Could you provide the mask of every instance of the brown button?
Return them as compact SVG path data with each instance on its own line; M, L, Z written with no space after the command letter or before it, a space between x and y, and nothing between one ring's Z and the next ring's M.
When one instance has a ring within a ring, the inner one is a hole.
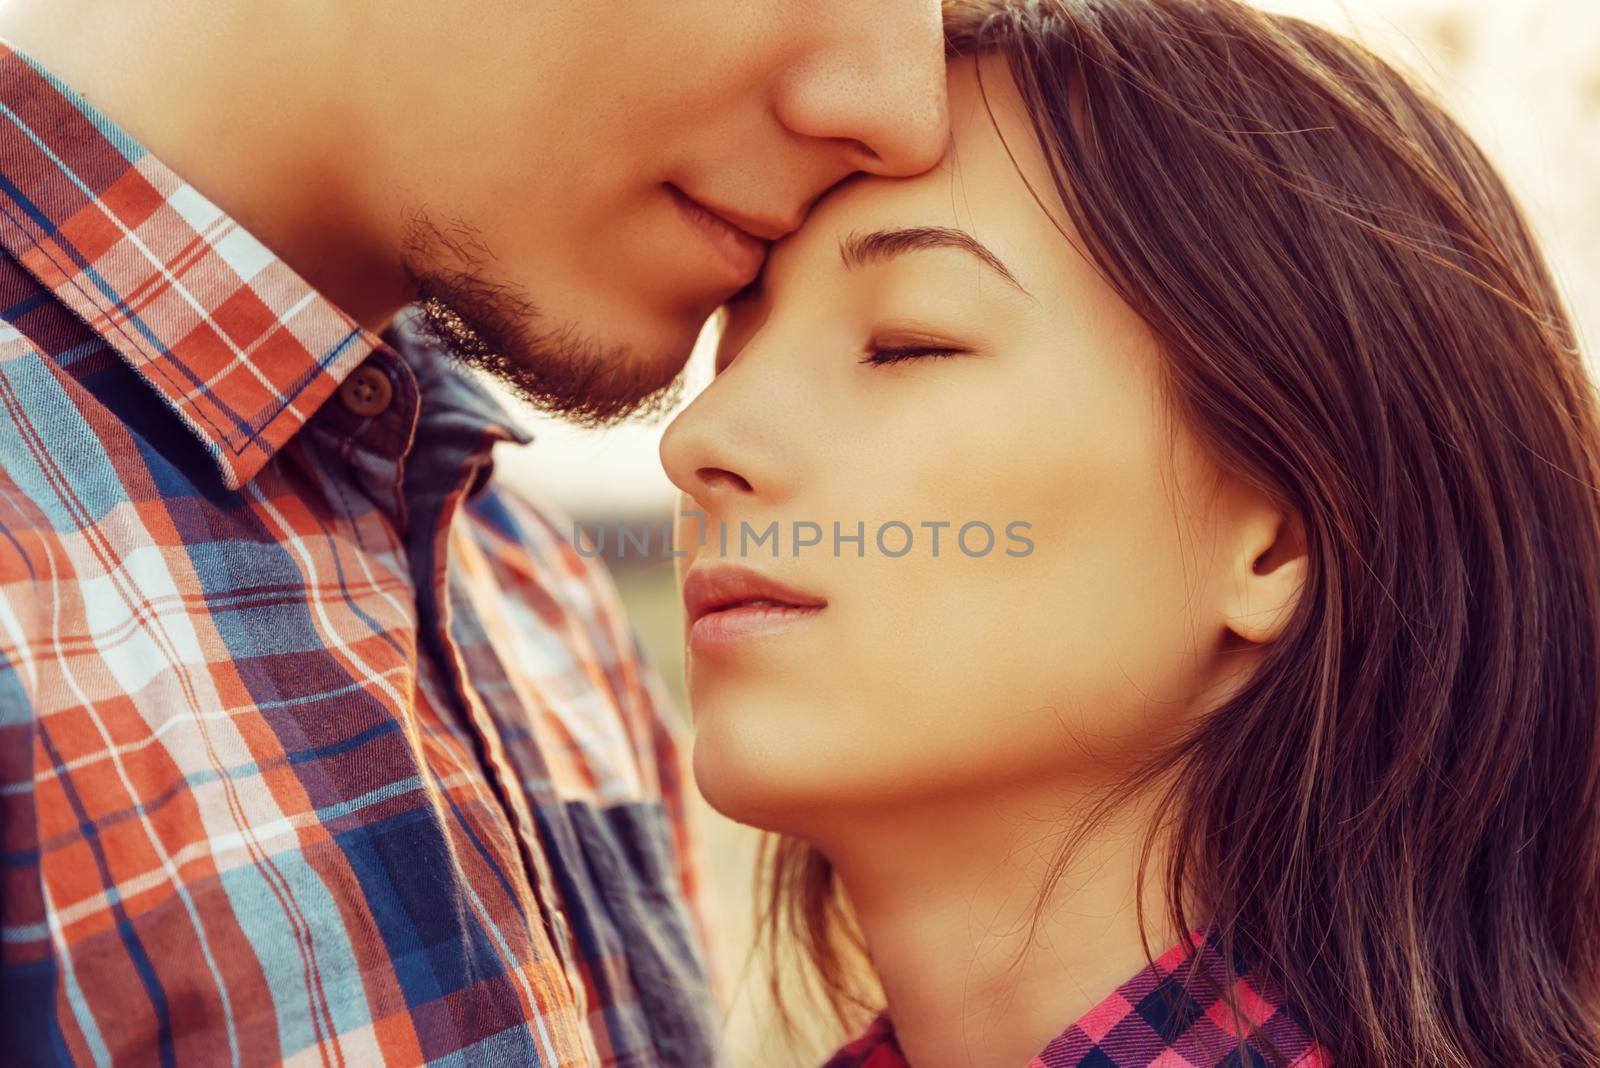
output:
M339 386L339 396L346 408L356 415L364 417L376 416L387 409L393 397L393 386L388 376L378 367L370 363L359 365Z

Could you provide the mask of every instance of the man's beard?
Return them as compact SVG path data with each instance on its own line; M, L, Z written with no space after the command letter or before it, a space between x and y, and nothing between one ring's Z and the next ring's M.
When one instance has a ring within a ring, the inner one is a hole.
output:
M415 325L446 354L497 379L535 407L586 427L610 426L631 417L656 415L674 408L682 395L688 349L672 358L644 359L627 346L608 347L582 336L574 326L541 329L539 309L521 288L489 279L483 268L492 257L477 230L458 220L443 230L419 211L408 223L403 266L419 310Z

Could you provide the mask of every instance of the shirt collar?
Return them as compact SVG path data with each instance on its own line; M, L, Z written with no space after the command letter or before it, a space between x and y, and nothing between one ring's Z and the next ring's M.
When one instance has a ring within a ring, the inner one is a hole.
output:
M71 90L22 54L0 41L0 244L150 383L206 446L231 490L251 479L331 395L345 376L383 343L354 322L245 230Z
M383 333L382 341L406 362L417 383L418 392L428 399L420 416L419 435L434 438L441 436L465 436L484 441L508 441L522 446L534 440L532 434L508 412L499 395L478 375L466 371L431 340L415 306L403 310Z

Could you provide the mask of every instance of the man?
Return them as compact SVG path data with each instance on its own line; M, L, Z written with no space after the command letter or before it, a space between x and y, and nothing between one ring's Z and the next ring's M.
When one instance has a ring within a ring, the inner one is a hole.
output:
M0 1041L7 1063L707 1065L714 1056L693 870L673 735L608 586L547 518L489 478L492 445L527 438L442 352L492 372L544 407L598 424L661 402L707 313L758 273L768 242L795 229L816 197L852 173L913 174L935 163L944 146L942 41L936 0L531 0L521 3L12 0L0 17L0 285ZM375 335L411 300L421 307L384 341Z

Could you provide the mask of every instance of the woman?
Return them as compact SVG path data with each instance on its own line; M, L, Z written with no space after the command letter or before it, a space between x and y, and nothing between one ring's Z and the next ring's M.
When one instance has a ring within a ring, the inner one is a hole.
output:
M1321 1065L1600 1065L1596 1023L1600 940L1600 470L1593 391L1547 271L1499 177L1437 104L1352 41L1226 0L1073 0L967 11L950 71L953 144L944 164L917 180L857 180L826 200L731 309L716 380L668 431L662 457L697 510L685 560L696 777L712 805L777 835L770 933L801 944L837 1010L887 1009L834 1065Z

